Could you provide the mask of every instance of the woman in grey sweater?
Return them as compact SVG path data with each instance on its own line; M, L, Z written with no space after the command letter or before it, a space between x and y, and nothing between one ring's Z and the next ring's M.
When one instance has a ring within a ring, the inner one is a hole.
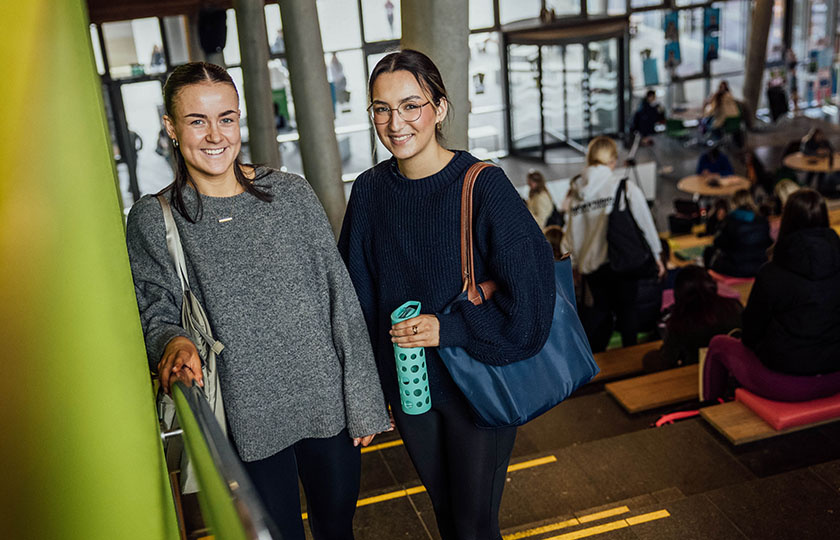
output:
M367 446L375 435L390 426L362 313L323 210L307 182L298 176L241 164L237 158L240 148L238 93L229 75L217 65L192 63L175 68L164 87L165 123L178 165L174 183L166 190L182 240L192 289L205 309L216 338L226 345L217 362L228 427L240 456L268 510L285 539L304 539L298 491L298 475L305 487L309 525L315 539L352 539L352 520L359 489L360 462L359 445ZM167 248L162 210L155 197L145 196L132 207L127 224L127 242L150 366L158 373L164 390L168 391L173 377L188 380L201 378L200 360L195 345L180 326L181 287Z

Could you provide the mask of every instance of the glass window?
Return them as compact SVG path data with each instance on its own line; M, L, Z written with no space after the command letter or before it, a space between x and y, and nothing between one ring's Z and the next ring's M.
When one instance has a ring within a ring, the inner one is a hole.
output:
M783 41L784 33L784 0L774 0L773 11L773 17L770 30L768 37L768 43L767 47L768 53L768 63L782 63L784 54L784 45Z
M241 59L238 41L238 35L235 12L232 8L226 11L226 42L223 51L224 63L229 66L234 65L240 65Z
M638 8L654 6L662 5L664 0L631 0L631 8Z
M556 16L560 17L562 16L575 15L580 14L581 6L580 0L546 0L546 8L554 10Z
M92 49L94 56L95 62L99 75L104 75L105 71L104 65L97 28L95 24L89 24Z
M167 160L168 148L168 141L163 128L162 118L163 112L163 101L160 81L155 80L121 85L121 93L125 110L131 145L126 151L132 153L136 159L136 171L141 195L148 193L156 193L171 183L173 177L172 170ZM164 152L155 151L161 148Z
M630 56L629 60L632 88L637 91L653 84L663 84L667 83L664 61L665 42L663 27L663 11L649 11L641 13L635 13L630 16L630 29L631 33L630 46Z
M362 0L362 5L365 39L369 43L397 39L401 38L400 7L400 0Z
M468 126L469 148L484 157L489 157L488 153L504 150L504 111L499 36L497 32L473 34L469 36L470 54L469 69L470 73L469 96L470 101ZM455 103L456 108L463 105Z
M167 40L167 45L170 62L173 66L180 65L189 62L189 54L187 40L188 31L186 17L182 16L163 17L163 25Z
M538 18L542 7L542 0L499 0L500 20L501 24L506 24L515 21L526 19Z
M344 0L317 0L317 6L323 49L328 52L345 49L361 47L361 43L359 17L357 3ZM394 24L398 24L398 18Z
M469 23L470 29L479 29L492 27L494 24L494 9L492 0L469 0Z
M750 2L746 0L737 0L720 4L721 14L720 21L721 25L720 30L717 34L719 41L719 50L718 59L711 61L711 70L713 74L737 72L743 72L746 59L747 40L750 21ZM772 60L773 51L768 38L768 47L767 51L768 61Z
M626 13L626 4L625 0L587 0L587 9L588 15L621 15Z
M115 78L124 78L165 71L166 67L163 60L162 41L158 19L153 17L120 22L104 23L102 27L111 76Z
M678 11L679 29L680 63L676 69L676 74L681 77L686 77L701 74L703 70L703 52L704 42L703 19L703 8Z
M266 28L271 54L285 54L285 46L282 28L282 23L280 11L278 4L267 4L264 9L266 24Z

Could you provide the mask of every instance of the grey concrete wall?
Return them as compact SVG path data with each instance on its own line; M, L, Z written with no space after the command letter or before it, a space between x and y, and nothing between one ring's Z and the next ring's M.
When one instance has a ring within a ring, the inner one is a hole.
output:
M278 168L282 165L278 145L268 67L269 53L265 22L263 0L234 0L233 4L235 9L244 85L243 93L247 107L247 121L249 134L250 161Z
M280 0L279 4L282 18L289 73L297 127L300 137L299 142L305 177L309 181L325 209L336 236L340 230L346 205L341 176L341 161L334 129L334 116L331 93L328 81L315 0Z
M448 120L444 122L443 129L447 147L453 149L468 149L469 81L469 35L468 0L404 0L401 4L402 33L401 46L421 51L434 61L441 73L450 98L451 105L448 115Z

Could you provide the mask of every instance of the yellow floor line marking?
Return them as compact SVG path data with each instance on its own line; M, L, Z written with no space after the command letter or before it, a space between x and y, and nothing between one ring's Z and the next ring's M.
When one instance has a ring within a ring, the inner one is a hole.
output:
M554 455L550 455L542 458L539 458L511 465L508 468L508 472L511 472L524 469L555 462L558 460Z
M591 536L623 528L629 527L625 520L620 520L579 530L548 538L544 540L574 540Z
M546 533L574 526L580 524L577 518L573 518L568 520L548 525L514 533L503 536L503 540L515 540Z
M357 507L359 507L420 493L425 492L425 487L421 485L405 489L365 498L357 501ZM554 454L543 458L539 458L519 463L509 466L508 472L529 468L558 461ZM308 513L304 512L301 517L305 521L308 517Z
M384 449L400 446L404 444L401 439L396 439L398 440L391 441L370 446L361 448L361 452L362 454Z
M659 511L653 512L637 516L630 517L625 519L630 525L635 525L659 519L669 517L670 513L666 510L661 510Z
M586 515L564 521L510 534L504 536L502 540L515 540L546 533L609 517L629 512L628 506L621 506L615 508L596 513Z
M619 507L595 513L582 516L579 517L578 520L581 524L599 520L608 517L610 517L629 512L629 508L626 506L621 506Z
M588 537L610 531L629 527L630 526L669 517L670 513L666 510L658 511L615 521L583 529L544 539L545 540L574 540Z

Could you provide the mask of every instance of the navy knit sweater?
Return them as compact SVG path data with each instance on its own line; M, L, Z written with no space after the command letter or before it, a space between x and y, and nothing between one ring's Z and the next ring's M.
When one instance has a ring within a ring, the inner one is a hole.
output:
M460 197L464 173L477 159L465 152L457 152L451 161L438 173L422 179L408 179L401 174L394 158L379 164L361 174L353 186L339 242L339 249L349 269L369 330L383 388L392 407L398 404L396 368L389 333L391 312L408 300L421 301L423 313L436 313L440 323L440 346L462 346L482 362L499 365L531 357L542 348L550 330L554 304L554 278L552 250L511 183L499 167L485 169L479 176L474 193L475 271L479 281L494 279L499 287L491 300L477 307L464 300L451 314L441 315L442 309L461 292L460 251ZM435 348L427 350L427 366L433 403L451 399L458 392Z

